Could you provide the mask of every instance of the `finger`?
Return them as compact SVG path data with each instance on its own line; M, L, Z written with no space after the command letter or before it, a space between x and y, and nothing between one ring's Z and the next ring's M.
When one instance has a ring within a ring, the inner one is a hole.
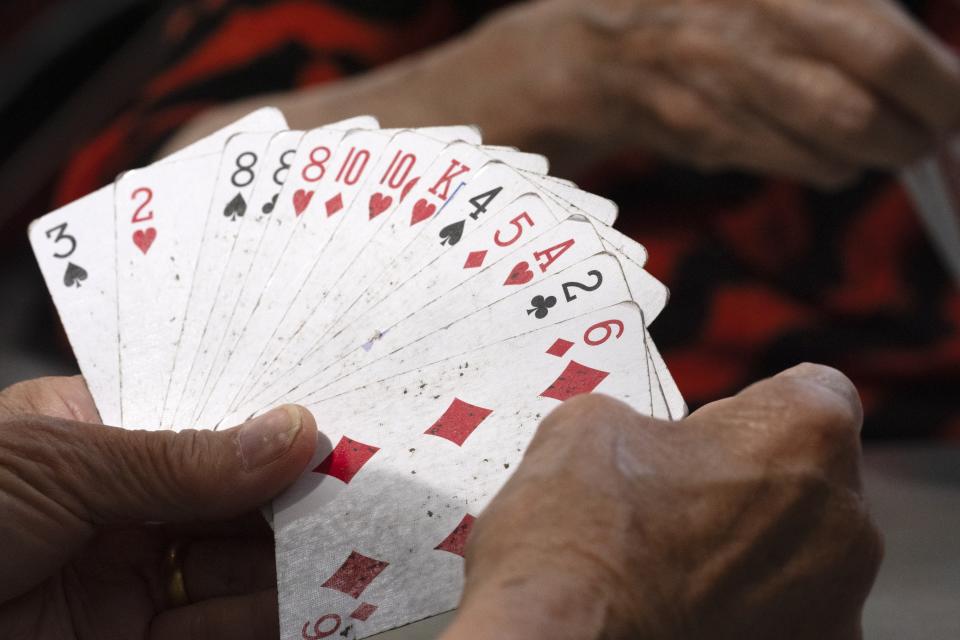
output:
M809 147L792 138L757 113L744 110L739 94L726 79L730 73L740 73L733 59L718 52L707 39L691 36L682 43L674 43L677 54L662 62L661 69L656 71L640 66L628 73L608 71L605 84L647 117L636 118L640 139L670 157L706 170L737 168L765 174L774 174L829 188L840 186L853 180L860 172L856 166L827 152Z
M272 589L249 595L217 598L170 610L158 615L150 625L149 640L207 640L211 638L228 638L232 640L276 640L279 636L277 593Z
M241 515L235 518L210 522L182 522L163 524L162 529L168 539L206 537L231 538L252 538L273 539L274 532L260 510L256 510Z
M739 129L738 136L714 155L702 157L699 164L704 168L734 168L783 177L827 189L833 189L851 183L859 176L861 168L826 149L814 147L769 120L765 114L748 111L742 108L732 108L727 111L727 116Z
M209 539L190 542L183 552L183 573L187 593L192 601L199 601L227 596L243 595L276 588L276 575L273 540Z
M9 387L0 394L0 413L4 413L12 417L29 413L89 423L100 423L100 417L83 377L78 375L69 377L47 377L20 382Z
M859 173L859 167L829 150L811 145L800 136L793 135L768 116L769 106L754 110L744 95L746 85L757 86L757 79L744 69L744 63L726 46L718 46L714 39L695 33L688 33L673 43L674 55L664 61L661 76L667 77L674 88L684 88L695 96L676 113L678 98L673 98L666 108L672 119L691 118L704 123L699 143L680 140L694 163L702 169L735 168L750 170L765 174L774 174L829 188L840 186L853 180Z
M691 146L693 164L705 170L724 169L741 169L767 175L774 175L830 189L852 182L861 173L857 166L828 151L812 147L768 120L764 114L750 111L739 105L724 101L723 97L710 94L712 87L701 85L693 89L703 92L701 98L705 104L712 102L714 111L726 121L726 126L711 145Z
M761 113L813 147L823 149L852 164L888 168L899 167L929 152L935 146L934 138L922 123L908 120L882 97L875 95L859 83L834 67L816 61L778 56L758 56L749 54L742 57L740 67L743 71L731 77L752 109Z
M955 56L933 37L892 3L853 1L811 3L806 0L766 0L781 14L783 27L792 31L797 42L819 56L837 63L868 86L880 90L886 97L938 135L948 133L960 125L960 64Z
M67 503L67 507L92 524L153 521L174 522L207 521L231 518L247 512L270 500L297 478L311 458L317 443L316 423L306 409L287 405L227 431L137 431L37 418L32 426L31 454L50 463L37 465L39 482Z
M815 468L833 480L855 490L860 491L860 449L859 434L862 421L862 408L855 387L843 374L831 368L812 364L802 364L749 387L736 396L707 405L689 416L686 423L715 432L721 431L738 451L765 464L774 464L805 471Z

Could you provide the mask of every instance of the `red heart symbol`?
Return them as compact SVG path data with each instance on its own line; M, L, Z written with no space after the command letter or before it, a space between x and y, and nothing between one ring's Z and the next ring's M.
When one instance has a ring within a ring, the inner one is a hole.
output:
M384 212L388 208L389 208L393 201L391 196L385 196L379 192L374 194L370 197L369 206L369 218L372 219Z
M302 189L298 189L293 196L293 203L295 212L297 216L302 214L309 204L314 194L314 191L307 192Z
M414 205L411 218L411 226L412 226L432 216L436 210L436 206L429 203L424 199L420 199Z
M529 282L534 276L532 270L530 270L528 262L522 261L515 265L503 285L521 285Z
M135 245L140 249L143 254L147 254L147 253L157 236L157 229L150 227L145 229L136 230L133 234L132 238Z
M401 203L406 197L409 193L418 182L419 180L419 176L410 180L403 188L400 198Z

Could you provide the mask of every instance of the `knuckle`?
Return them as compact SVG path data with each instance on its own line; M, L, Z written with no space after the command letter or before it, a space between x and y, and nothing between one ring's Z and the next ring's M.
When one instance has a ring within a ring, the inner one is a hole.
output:
M166 460L172 469L196 468L204 461L209 458L210 446L208 433L197 430L188 429L176 433L173 437L165 439L166 447L165 446Z
M538 431L546 433L563 433L569 430L581 431L587 423L593 427L609 425L620 422L626 412L634 413L629 407L621 402L608 396L597 394L583 394L572 398L564 402L550 413L542 422Z
M905 29L897 25L876 25L871 42L874 48L870 53L867 61L869 73L878 79L888 75L894 75L900 77L906 73L911 73L914 68L921 50L920 46L916 38Z
M859 451L859 427L861 418L859 404L854 405L850 400L832 389L811 380L794 378L777 381L778 391L784 405L784 416L791 427L785 435L790 443L807 445L797 448L797 452L812 455L814 463L819 466L824 462Z
M216 457L212 455L212 432L196 430L184 430L162 440L165 444L162 457L166 470L165 477L174 495L182 499L199 498L201 502L213 496L204 495L208 488L218 484L207 482L194 482L194 470L203 469L208 478L217 480L222 471L215 462Z
M567 400L549 414L542 421L528 446L527 453L532 454L548 449L552 457L574 456L578 460L582 455L583 435L589 432L592 446L615 439L619 433L642 417L625 404L610 397L599 394L585 394Z
M196 443L195 432L183 431L178 433L166 432L131 432L123 434L118 440L118 446L122 447L116 458L122 466L118 478L123 487L114 487L114 491L124 491L131 498L131 502L145 503L149 501L171 506L182 505L185 498L203 491L202 483L193 483L183 472L185 462L197 458L199 447Z
M697 149L702 148L710 133L705 119L699 107L686 100L674 100L671 108L661 109L660 116L665 125L685 142Z
M841 95L835 95L828 99L824 107L823 118L842 140L853 141L862 140L876 131L880 117L880 106L875 99L867 95L854 95L847 93Z
M857 390L852 380L841 371L831 366L809 362L805 362L794 367L792 378L814 382L822 388L829 389L852 404L859 404Z

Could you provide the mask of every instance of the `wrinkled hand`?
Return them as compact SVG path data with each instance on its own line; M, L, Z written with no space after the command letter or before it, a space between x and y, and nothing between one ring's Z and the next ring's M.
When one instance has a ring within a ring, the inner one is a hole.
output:
M0 394L0 638L39 640L138 638L156 640L222 637L237 640L275 639L278 635L273 544L269 529L255 510L296 479L312 456L317 437L315 421L306 410L290 406L277 409L260 420L223 432L202 431L166 432L131 431L102 426L82 378L44 378L16 385ZM182 542L185 586L192 604L171 609L163 563L164 552L174 540Z
M475 30L448 43L361 76L310 89L256 97L208 111L178 133L165 149L167 153L223 126L258 106L280 106L293 128L309 128L364 112L378 116L385 127L475 123L482 127L486 143L514 145L549 155L557 172L568 175L611 152L640 147L706 170L735 168L785 176L831 187L849 181L866 168L896 168L932 149L938 139L960 128L960 62L889 0L596 0L542 0L516 5L494 15Z
M635 144L704 169L738 168L783 175L826 186L840 185L867 167L895 168L931 149L935 139L960 128L960 62L889 0L598 0L545 0L510 9L469 37L475 63L451 97L462 102L489 100L498 109L490 116L522 119L558 155L591 156Z
M846 378L832 369L804 364L751 387L734 397L708 405L679 423L665 423L639 415L621 403L599 396L584 396L565 403L543 422L517 471L474 526L467 552L466 588L460 611L444 640L523 638L697 639L772 638L859 639L860 613L883 553L879 535L867 514L861 495L859 429L862 414L856 392Z

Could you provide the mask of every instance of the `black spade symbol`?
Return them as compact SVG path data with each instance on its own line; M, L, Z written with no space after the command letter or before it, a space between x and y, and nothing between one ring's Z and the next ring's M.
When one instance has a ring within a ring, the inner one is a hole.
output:
M454 246L460 241L464 229L465 221L462 220L446 226L439 232L439 236L441 239L441 245L449 244L449 246Z
M244 216L247 206L246 202L240 193L238 192L228 203L224 209L223 215L235 221L239 217Z
M63 281L66 287L75 287L79 288L81 286L81 282L87 279L88 275L87 271L83 268L71 262L68 264L64 274Z
M274 210L279 194L280 193L274 194L270 201L266 203L262 206L262 212L265 214L270 214Z

